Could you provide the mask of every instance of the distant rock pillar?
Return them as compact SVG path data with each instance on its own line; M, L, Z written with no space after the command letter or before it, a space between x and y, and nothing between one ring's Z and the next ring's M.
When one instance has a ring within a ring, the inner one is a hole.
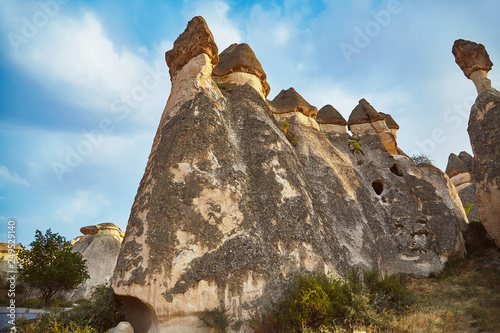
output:
M473 42L460 39L455 41L452 51L458 64L467 78L471 79L475 84L479 95L471 109L468 127L468 131L472 148L474 153L474 170L473 174L476 185L476 199L480 218L485 228L500 248L500 92L492 88L489 80L486 75L493 65L483 45Z

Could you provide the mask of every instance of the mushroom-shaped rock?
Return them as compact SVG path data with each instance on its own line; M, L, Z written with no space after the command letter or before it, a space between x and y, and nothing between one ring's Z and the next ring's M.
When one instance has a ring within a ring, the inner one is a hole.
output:
M84 235L98 234L99 228L95 225L91 225L89 226L85 226L81 228L80 227L80 232Z
M294 112L298 112L303 114L309 117L316 118L318 112L317 108L311 105L299 94L292 87L286 90L282 90L270 103L271 104L273 113L283 114L284 113Z
M456 154L452 153L449 157L448 162L445 173L451 178L459 174L468 172L468 168Z
M365 99L361 99L356 107L352 111L348 121L348 125L368 123L374 122L380 120L385 120L383 116L378 113L369 102L368 103Z
M210 57L212 65L215 66L218 62L218 49L212 34L205 20L200 16L195 16L188 24L184 32L174 41L173 49L165 53L165 57L171 78L176 75L177 72L192 59L201 54L204 53Z
M262 90L266 98L270 91L270 87L266 80L267 76L262 67L255 54L249 45L244 43L240 44L235 43L226 48L219 56L219 62L212 72L213 76L218 77L222 77L234 73L247 73L256 76L262 85Z
M464 163L470 173L471 172L473 171L474 163L474 159L470 154L465 151L461 151L458 156L463 163Z
M487 78L487 74L493 65L485 48L484 45L466 40L460 39L455 41L452 50L456 63L460 66L466 77L472 80L476 86L478 93L488 88L491 88L491 81Z
M317 114L316 121L321 124L332 124L337 125L344 126L348 125L345 119L333 106L328 104L323 107L319 110Z

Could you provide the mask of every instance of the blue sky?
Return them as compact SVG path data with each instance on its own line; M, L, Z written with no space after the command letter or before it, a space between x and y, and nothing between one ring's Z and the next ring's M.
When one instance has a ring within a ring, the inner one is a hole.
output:
M495 66L489 75L494 87L500 88L500 44L498 36L500 4L497 0L468 1L464 0L429 1L424 0L284 1L116 1L43 0L39 1L1 0L0 5L0 241L6 241L7 220L16 218L18 240L25 246L32 241L36 228L44 231L49 228L69 239L79 236L79 227L111 221L125 230L131 207L144 170L159 120L170 90L170 82L164 55L192 17L201 14L207 21L221 51L232 43L248 43L253 49L267 74L271 89L270 100L282 89L293 87L308 101L319 108L331 103L347 118L360 99L365 98L379 111L391 114L399 124L398 144L407 154L424 153L430 156L438 167L445 169L449 153L471 150L466 130L470 108L476 96L475 88L456 65L451 50L454 40L462 37L485 45Z

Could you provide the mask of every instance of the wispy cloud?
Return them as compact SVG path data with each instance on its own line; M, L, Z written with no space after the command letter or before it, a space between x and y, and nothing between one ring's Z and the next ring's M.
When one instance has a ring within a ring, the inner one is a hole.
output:
M15 172L11 172L6 166L2 165L0 165L0 177L4 179L8 182L11 183L28 187L30 187L30 185L27 180L26 180L20 176Z

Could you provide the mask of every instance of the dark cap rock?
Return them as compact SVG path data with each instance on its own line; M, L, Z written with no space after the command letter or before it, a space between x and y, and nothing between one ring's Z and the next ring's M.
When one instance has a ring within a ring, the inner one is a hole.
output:
M395 121L391 115L385 113L379 112L380 115L385 119L387 127L390 129L399 129L399 126Z
M219 62L214 69L212 74L215 76L223 76L235 72L239 72L248 73L256 76L260 81L262 85L264 94L266 97L270 91L270 87L266 80L267 76L262 67L255 54L249 45L244 43L240 44L235 43L226 48L219 56Z
M450 177L450 178L462 173L468 172L468 168L466 166L462 161L457 155L452 153L449 157L448 162L445 173Z
M275 108L274 112L277 113L299 112L309 117L316 118L318 112L317 108L311 105L299 94L292 87L286 90L282 90L270 103Z
M462 161L465 165L469 171L472 171L474 166L474 158L468 153L464 151L461 151L458 156Z
M478 70L483 70L487 72L491 69L493 65L485 48L484 45L473 42L466 40L460 39L455 41L452 50L453 55L455 56L455 60L462 70L467 78L471 79L470 75L474 72Z
M200 16L195 16L188 24L184 32L178 37L174 43L173 49L165 53L166 62L169 68L170 77L173 77L185 65L193 58L203 53L207 54L211 58L211 63L215 66L218 62L218 49L212 34L205 20Z
M347 123L343 116L331 105L327 104L318 111L316 119L318 123L323 124L333 124L338 125L345 126L348 124Z
M361 99L356 107L352 111L348 121L348 125L367 123L369 123L380 120L385 120L383 116L376 111L365 99Z

